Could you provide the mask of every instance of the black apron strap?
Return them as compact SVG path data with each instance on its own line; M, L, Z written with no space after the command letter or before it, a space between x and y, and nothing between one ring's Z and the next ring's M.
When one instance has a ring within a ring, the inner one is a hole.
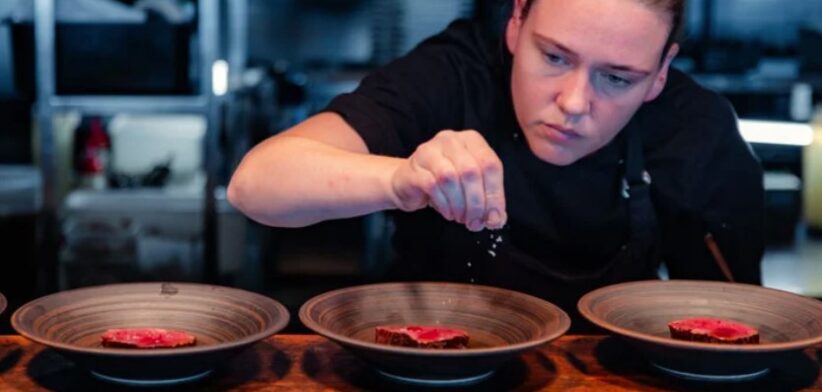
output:
M640 119L634 119L633 124L626 129L627 142L625 155L624 194L628 199L629 219L629 240L622 254L617 258L611 272L612 281L647 279L656 278L656 271L659 265L658 244L658 225L657 216L651 198L651 177L645 169L645 163L642 143L641 128L638 124Z
M628 188L639 187L650 184L650 180L645 171L644 155L642 149L641 133L639 127L631 126L625 130L627 133L627 139L625 167L625 180Z

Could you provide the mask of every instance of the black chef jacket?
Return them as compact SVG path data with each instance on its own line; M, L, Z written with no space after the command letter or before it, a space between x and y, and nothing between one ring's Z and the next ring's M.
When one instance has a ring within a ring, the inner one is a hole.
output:
M409 54L371 73L354 92L336 97L325 110L340 114L363 138L371 153L405 158L440 131L474 129L481 133L503 161L505 190L509 220L503 230L472 233L462 225L447 221L429 209L411 213L396 213L394 242L397 258L392 279L463 281L509 288L540 296L563 307L577 321L575 305L580 296L594 288L622 281L653 278L657 267L664 262L671 278L720 280L725 279L704 241L706 233L712 233L738 281L760 284L760 261L763 251L764 198L761 166L738 132L735 113L728 102L712 91L704 89L678 70L671 69L666 87L657 99L642 106L626 128L636 129L645 169L651 176L648 209L652 216L631 220L634 209L624 194L623 183L626 173L627 131L623 130L612 142L590 155L564 168L541 161L530 151L515 118L510 93L510 57L500 38L491 36L472 21L456 21L443 32L423 42ZM653 236L652 244L632 244L632 234L644 228ZM641 248L626 256L631 247ZM629 268L630 262L642 267Z

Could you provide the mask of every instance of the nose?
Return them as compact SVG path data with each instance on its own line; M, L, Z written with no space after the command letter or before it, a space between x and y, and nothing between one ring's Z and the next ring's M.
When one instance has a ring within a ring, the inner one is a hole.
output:
M589 113L591 109L591 98L589 80L587 73L583 70L576 70L567 74L562 82L560 90L556 98L556 102L563 113L574 119L578 117Z

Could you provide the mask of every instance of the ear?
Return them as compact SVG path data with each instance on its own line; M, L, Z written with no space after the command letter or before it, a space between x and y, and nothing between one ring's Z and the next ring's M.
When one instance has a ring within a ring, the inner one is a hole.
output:
M673 43L669 49L662 63L652 86L649 90L644 99L645 103L654 99L662 92L666 84L669 69L672 61L679 51L679 46L677 43Z
M506 27L506 45L510 53L514 54L518 42L520 30L523 23L522 10L526 0L515 0L513 4L513 8L511 16Z

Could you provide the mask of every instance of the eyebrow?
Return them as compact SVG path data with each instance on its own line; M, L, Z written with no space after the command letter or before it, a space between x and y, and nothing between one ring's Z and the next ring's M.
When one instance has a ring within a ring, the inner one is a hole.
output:
M533 33L537 40L548 44L556 47L562 51L567 53L575 57L579 56L576 52L556 41L555 40L540 34L536 32ZM628 65L616 64L605 64L606 67L610 69L632 73L637 74L644 77L651 74L651 71L636 68Z

